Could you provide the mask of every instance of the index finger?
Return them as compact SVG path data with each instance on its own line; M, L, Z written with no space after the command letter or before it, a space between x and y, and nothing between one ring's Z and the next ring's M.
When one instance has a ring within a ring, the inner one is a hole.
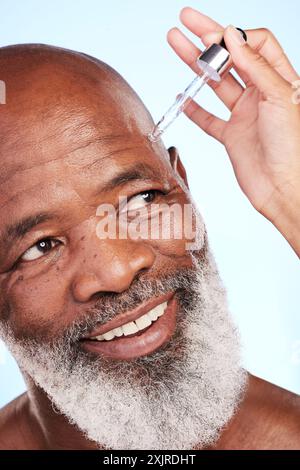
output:
M181 10L180 15L180 19L183 24L193 33L199 37L213 31L223 31L224 27L209 17L190 7L186 7Z

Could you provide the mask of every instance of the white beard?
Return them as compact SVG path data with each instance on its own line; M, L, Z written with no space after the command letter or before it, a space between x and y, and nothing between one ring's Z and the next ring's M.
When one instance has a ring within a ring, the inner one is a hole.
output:
M246 374L240 363L240 349L238 335L228 312L226 293L220 280L213 256L208 248L204 262L193 256L196 272L193 282L189 277L176 280L185 292L181 295L177 331L170 342L152 355L129 362L87 358L83 352L73 362L70 355L70 347L52 346L31 341L17 341L8 330L2 329L2 335L22 369L45 391L55 407L83 432L87 438L96 442L101 447L112 449L168 449L181 450L206 447L217 440L222 429L233 415L240 402L246 382ZM155 284L155 292L167 291L177 286L175 277L171 277ZM149 298L154 293L154 286L143 285L143 298Z

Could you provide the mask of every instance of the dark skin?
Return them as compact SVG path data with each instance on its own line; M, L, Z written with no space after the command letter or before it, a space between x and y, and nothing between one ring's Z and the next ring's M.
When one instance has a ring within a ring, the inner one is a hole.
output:
M161 144L151 144L146 138L153 124L148 112L129 86L113 71L103 64L82 55L42 46L33 48L20 46L1 49L0 63L8 89L7 104L1 108L0 140L1 144L0 204L1 226L0 269L0 302L1 320L9 323L17 337L21 335L46 335L48 339L54 338L88 307L93 306L98 292L124 292L141 272L150 279L157 278L168 269L191 266L191 258L185 247L186 240L99 240L95 234L97 205L103 202L116 203L120 194L130 197L145 191L159 191L157 198L163 202L184 204L190 201L175 177L176 171L187 186L186 174L176 150L172 148L167 152ZM247 392L237 413L222 434L215 449L300 449L300 398L267 382L250 376ZM47 396L25 373L28 391L0 411L0 449L95 449L95 444L89 441L60 414L55 413ZM51 218L39 217L34 220L38 223L19 239L4 236L6 228L22 218L51 211ZM53 244L44 256L29 261L23 257L34 244L45 238L51 238ZM118 176L127 169L127 177L111 187L107 186L108 181ZM129 171L140 169L140 178L128 178Z

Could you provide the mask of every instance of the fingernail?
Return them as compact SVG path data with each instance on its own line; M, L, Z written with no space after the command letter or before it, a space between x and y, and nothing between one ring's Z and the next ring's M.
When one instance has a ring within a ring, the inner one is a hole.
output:
M237 45L242 46L246 44L246 42L242 35L240 31L237 30L234 26L230 25L227 29L232 38L235 42Z

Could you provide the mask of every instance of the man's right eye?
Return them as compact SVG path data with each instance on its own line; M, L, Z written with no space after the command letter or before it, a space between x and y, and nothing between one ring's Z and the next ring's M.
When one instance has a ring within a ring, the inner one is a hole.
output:
M27 250L25 252L21 257L20 260L23 261L31 261L35 260L44 256L59 244L61 243L60 241L55 239L50 238L46 238L40 240L34 245Z

